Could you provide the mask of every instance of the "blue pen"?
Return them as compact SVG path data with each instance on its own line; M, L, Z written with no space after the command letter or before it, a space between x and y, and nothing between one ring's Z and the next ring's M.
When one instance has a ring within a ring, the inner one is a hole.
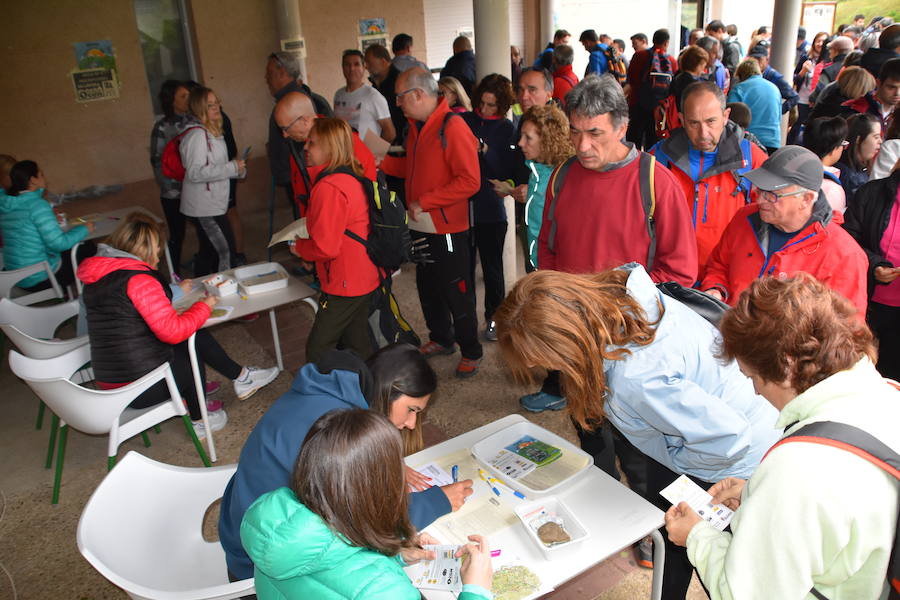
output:
M453 465L451 470L452 478L453 482L456 483L458 482L458 465Z
M527 499L522 493L514 489L503 481L498 479L494 477L489 477L489 482L499 484L512 493L517 497L523 500Z
M499 490L493 485L490 482L483 471L479 468L478 470L479 476L491 489L495 494L495 495L500 496Z

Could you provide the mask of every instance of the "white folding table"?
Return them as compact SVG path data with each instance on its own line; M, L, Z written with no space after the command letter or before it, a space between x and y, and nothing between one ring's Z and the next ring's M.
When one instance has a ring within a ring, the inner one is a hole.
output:
M664 523L664 513L598 468L593 466L565 485L563 489L554 495L561 499L589 531L589 536L581 545L576 554L551 561L547 560L535 545L520 522L490 536L488 541L492 548L502 548L506 552L513 552L540 577L543 583L554 588L567 581L648 535L654 539L654 563L651 598L657 600L661 597L662 573L664 566L664 542L658 530ZM510 415L407 457L406 462L410 467L416 468L471 447L481 439L501 429L525 420L521 415ZM475 478L473 489L475 493L466 500L471 503L482 496L493 497L487 485ZM445 591L421 590L427 600L452 600L456 595ZM507 493L501 493L499 501L513 505L523 502ZM539 497L526 499L530 502Z

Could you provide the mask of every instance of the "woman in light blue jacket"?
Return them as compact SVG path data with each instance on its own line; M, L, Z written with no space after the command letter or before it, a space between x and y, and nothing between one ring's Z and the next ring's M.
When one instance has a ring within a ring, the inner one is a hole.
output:
M773 428L778 414L766 400L755 394L752 384L734 362L722 363L715 356L719 331L689 307L658 291L642 266L634 263L598 274L579 275L541 270L521 278L496 314L499 344L509 366L523 376L536 366L559 371L571 418L585 431L592 431L608 421L622 436L614 442L629 483L643 483L636 491L664 510L670 507L658 492L684 473L705 489L725 476L748 477L780 434ZM684 551L667 542L664 575L664 596L684 597L693 570Z
M66 231L62 230L50 205L43 197L46 182L43 173L34 161L26 160L14 164L9 173L10 182L8 188L0 191L0 230L3 240L4 270L13 270L33 265L45 260L56 273L56 279L62 287L73 284L74 278L70 260L63 260L60 254L86 238L94 229L93 222L77 226ZM17 286L32 292L50 288L48 275L44 270L21 280Z

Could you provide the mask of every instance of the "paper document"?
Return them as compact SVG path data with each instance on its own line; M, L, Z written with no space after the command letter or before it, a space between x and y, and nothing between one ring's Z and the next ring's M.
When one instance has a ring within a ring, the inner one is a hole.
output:
M226 320L233 311L235 307L231 306L215 306L206 322L215 322L219 321Z
M412 220L411 216L408 220L408 227L411 231L415 231L423 233L436 233L434 222L430 213L423 211L419 213L419 214L416 220Z
M436 557L433 561L424 562L415 566L415 571L409 575L414 586L419 589L448 590L454 592L462 592L462 582L460 577L461 559L454 556L460 546L454 545L424 545L423 549L435 551Z
M369 129L363 139L364 144L372 151L376 158L383 158L388 152L391 144L377 134L371 129Z
M713 504L711 495L700 487L685 475L681 475L671 484L662 490L659 494L674 505L683 501L688 503L691 508L718 530L724 530L734 515L732 510L721 504Z
M441 486L453 484L453 478L445 470L435 463L429 463L416 469L420 473L431 479L431 485L440 487Z
M271 247L276 244L285 241L291 242L298 237L302 239L309 239L309 235L306 222L306 216L293 222L273 235L267 247Z

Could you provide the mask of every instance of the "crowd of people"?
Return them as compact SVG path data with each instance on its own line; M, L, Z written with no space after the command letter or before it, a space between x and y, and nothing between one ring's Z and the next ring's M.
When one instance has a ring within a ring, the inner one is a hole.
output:
M428 358L460 352L457 377L477 375L487 342L496 342L511 374L530 381L535 369L547 370L540 389L519 399L526 411L567 410L583 447L601 468L665 511L668 534L663 580L664 598L683 598L695 568L711 597L877 598L883 593L898 504L898 481L848 451L782 440L810 422L829 420L856 426L899 452L900 393L882 378L900 379L900 159L900 25L878 18L812 37L798 31L795 71L786 77L769 65L769 29L759 28L744 55L735 27L716 21L686 34L686 48L673 57L668 30L630 36L634 54L626 60L624 41L587 29L578 38L590 57L584 77L574 74L570 32L560 29L529 68L513 47L511 77L496 73L477 78L472 40L460 35L438 80L413 54L413 39L400 33L391 45L345 51L340 59L346 85L335 91L332 105L304 84L296 56L279 51L266 58L266 81L275 103L269 122L268 155L273 179L306 223L309 236L292 241L291 250L316 277L321 293L303 369L250 433L223 499L219 530L232 581L253 576L262 599L328 593L337 597L418 598L400 566L429 557L421 528L462 505L473 490L469 480L438 488L401 461L422 447L418 416L439 384ZM243 260L233 183L247 174L217 94L200 84L172 81L159 92L165 115L152 130L151 156L170 237L150 220L132 216L80 266L95 372L102 387L123 386L168 360L195 421L201 401L190 384L185 340L207 319L216 299L206 298L179 314L170 305L174 294L190 289L190 280L173 289L156 269L165 242L179 271L186 220L195 225L200 247L191 267L195 277L239 265ZM368 328L372 295L391 275L366 251L371 222L368 189L377 180L406 206L415 247L427 257L415 266L416 287L429 338L418 348L400 343L376 350ZM87 237L90 224L62 232L42 195L46 183L36 162L2 158L0 216L8 269L45 260L68 282L58 254ZM729 534L713 529L685 504L669 508L658 492L681 474L689 477L737 512ZM278 370L241 367L202 329L196 339L202 360L233 381L240 399L272 381ZM462 599L491 598L490 547L475 534L459 554L464 557ZM656 286L669 281L730 305L718 327ZM505 290L503 244L509 228L518 228L527 275ZM172 177L165 154L175 141L185 176ZM376 157L364 140L374 135L392 145L386 157ZM653 565L649 539L636 545L640 564ZM475 281L479 262L485 284L480 320ZM150 389L135 406L157 403L163 390ZM791 115L787 146L782 144L782 115ZM506 214L506 196L515 199L515 214ZM38 273L24 287L44 284Z

